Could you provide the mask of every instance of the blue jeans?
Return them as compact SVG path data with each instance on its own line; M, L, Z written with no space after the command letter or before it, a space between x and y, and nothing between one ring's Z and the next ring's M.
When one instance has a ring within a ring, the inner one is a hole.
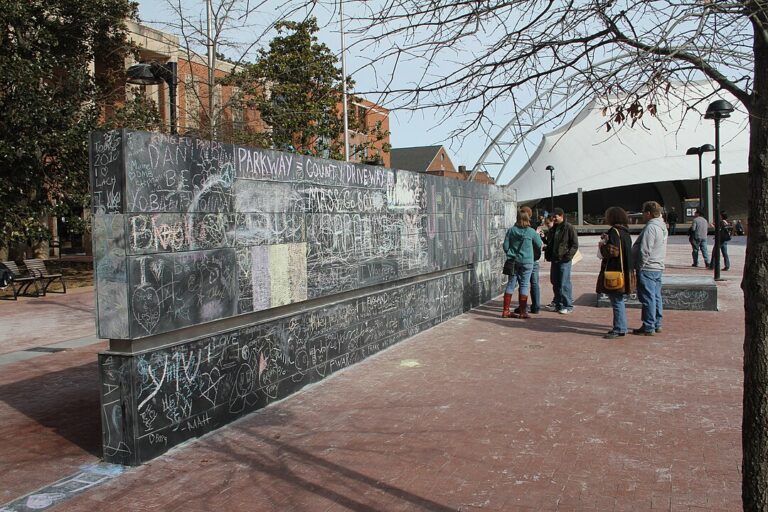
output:
M566 262L554 261L551 264L550 279L553 286L554 297L553 302L558 309L568 309L573 308L572 286L571 279L571 271L572 263L570 260Z
M540 268L539 261L534 261L533 268L530 281L531 285L530 300L530 309L535 312L539 311L541 306L541 295L539 281L539 272Z
M691 245L692 245L692 251L693 265L698 265L698 256L700 250L701 252L706 266L710 266L707 243L707 239L705 237L703 240L693 241Z
M517 286L519 286L519 294L527 296L529 293L531 276L533 269L533 263L523 263L515 262L515 273L508 276L508 282L504 293L512 294Z
M638 298L642 306L641 318L643 323L642 327L645 332L652 332L662 328L663 309L661 293L662 283L662 271L645 271L641 270L637 272L637 288Z
M728 242L726 241L722 241L720 245L720 251L722 255L724 268L728 268L730 267L730 263L728 251Z
M606 294L609 298L612 306L613 314L613 332L620 333L626 333L628 330L625 305L624 294L623 292L607 292Z

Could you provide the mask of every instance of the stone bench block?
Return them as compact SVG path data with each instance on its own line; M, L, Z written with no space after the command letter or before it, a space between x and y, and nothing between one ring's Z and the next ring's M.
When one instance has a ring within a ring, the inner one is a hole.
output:
M717 311L717 287L713 278L708 276L663 275L662 296L664 310ZM626 308L640 308L641 306L635 294L626 297ZM597 307L611 307L609 298L603 294L597 294Z

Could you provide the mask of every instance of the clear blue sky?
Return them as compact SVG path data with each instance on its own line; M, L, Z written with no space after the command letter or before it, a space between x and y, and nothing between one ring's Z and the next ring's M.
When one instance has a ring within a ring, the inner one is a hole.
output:
M493 120L495 127L490 123L461 137L450 139L450 133L459 127L459 122L455 117L446 121L438 113L421 111L413 112L394 110L390 116L391 142L394 148L445 144L455 165L464 165L471 169L490 142L509 118L501 113ZM381 90L383 84L392 79L395 87L416 79L420 70L412 66L401 66L393 79L388 72L373 74L369 68L359 69L366 63L354 43L354 34L348 34L347 71L356 82L355 91L360 92ZM271 23L281 17L279 11L286 3L267 1L256 12L249 15L248 26L235 29L226 36L235 43L250 43ZM172 26L178 24L178 17L172 11L167 0L139 0L139 14L143 23L173 33L179 31ZM330 11L327 6L318 5L313 12L322 28L319 38L339 55L341 44L337 12ZM187 16L193 18L199 26L205 27L205 4L203 0L181 0ZM506 183L525 162L525 151L519 151L504 173L501 183ZM221 52L232 58L239 58L243 50L221 48ZM391 109L392 105L378 98L376 94L362 94L368 99ZM256 47L266 46L276 32L272 31L262 38ZM533 151L534 147L529 146L529 151ZM538 142L538 138L534 138L534 144ZM176 4L179 0L170 0ZM258 4L251 0L251 5Z

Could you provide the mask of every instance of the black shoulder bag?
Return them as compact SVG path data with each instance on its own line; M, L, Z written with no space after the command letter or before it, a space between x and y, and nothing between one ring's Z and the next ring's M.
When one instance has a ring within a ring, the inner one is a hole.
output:
M507 256L507 260L505 262L502 273L505 275L515 275L515 269L516 259L511 257ZM524 239L518 244L517 251L514 252L519 252L521 246L525 239Z

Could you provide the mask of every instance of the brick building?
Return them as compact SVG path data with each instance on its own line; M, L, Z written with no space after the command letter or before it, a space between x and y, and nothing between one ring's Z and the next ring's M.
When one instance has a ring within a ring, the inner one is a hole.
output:
M177 63L177 122L178 132L183 135L210 136L211 117L209 111L210 89L208 85L208 70L207 59L181 47L179 37L129 21L130 40L139 47L138 62ZM389 146L389 110L362 98L351 97L349 101L350 127L355 126L354 121L362 122L369 132L373 132L378 122L385 137L376 142L371 135L350 128L349 134L350 146L359 145L372 140L371 147L352 157L351 160L362 161L382 160L384 165L389 165L390 156L383 150ZM236 86L216 84L213 91L215 108L213 120L216 126L217 138L228 140L236 130L262 132L269 129L255 109L243 108L241 101L235 101L241 93ZM128 96L138 87L159 106L163 124L169 126L170 106L168 84L149 86L126 86ZM236 66L229 62L217 59L215 73L217 79L225 78L236 70Z

